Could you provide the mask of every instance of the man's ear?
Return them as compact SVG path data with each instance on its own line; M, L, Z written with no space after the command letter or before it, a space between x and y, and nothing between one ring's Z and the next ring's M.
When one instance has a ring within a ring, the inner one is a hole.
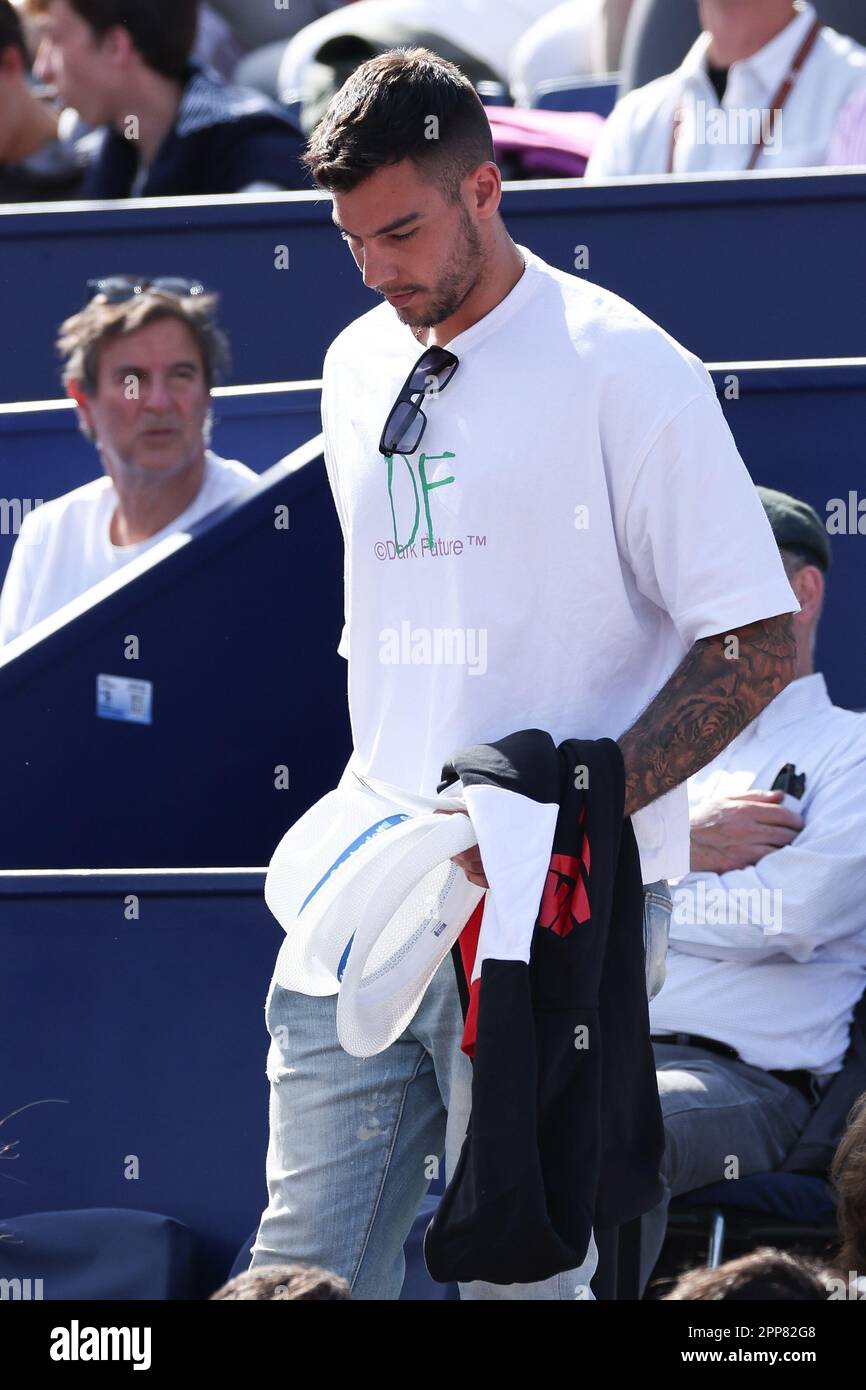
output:
M73 378L67 384L67 395L74 400L78 409L79 425L82 431L91 442L95 442L95 430L89 404L89 398L81 383Z
M819 613L821 607L825 586L824 574L817 565L805 565L797 575L801 580L801 588L798 592L798 597L802 607L813 614Z
M102 55L124 66L128 65L131 57L138 52L128 30L123 24L114 24L104 32L98 40Z

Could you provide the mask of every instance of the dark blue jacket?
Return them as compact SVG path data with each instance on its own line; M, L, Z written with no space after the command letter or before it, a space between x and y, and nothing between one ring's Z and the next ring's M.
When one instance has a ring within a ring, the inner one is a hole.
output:
M267 97L255 91L225 83L217 74L189 65L177 120L156 154L139 197L235 193L254 181L266 181L287 189L308 188L314 186L300 161L306 142L288 112ZM86 176L81 198L128 198L139 166L136 142L109 128Z

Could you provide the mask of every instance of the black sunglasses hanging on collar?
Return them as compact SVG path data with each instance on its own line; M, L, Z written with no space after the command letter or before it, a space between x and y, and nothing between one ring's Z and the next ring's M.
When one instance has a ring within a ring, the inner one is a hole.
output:
M386 456L396 453L411 454L417 450L427 424L427 418L420 403L429 397L438 395L450 381L459 364L459 359L446 348L435 345L426 349L410 372L385 423L379 444L379 451Z

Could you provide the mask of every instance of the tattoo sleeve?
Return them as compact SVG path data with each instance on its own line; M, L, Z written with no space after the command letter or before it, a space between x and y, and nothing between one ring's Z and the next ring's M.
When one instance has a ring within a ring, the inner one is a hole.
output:
M629 816L684 781L714 758L788 683L795 672L796 646L791 613L698 640L634 725L616 740L623 754L626 775L624 816Z

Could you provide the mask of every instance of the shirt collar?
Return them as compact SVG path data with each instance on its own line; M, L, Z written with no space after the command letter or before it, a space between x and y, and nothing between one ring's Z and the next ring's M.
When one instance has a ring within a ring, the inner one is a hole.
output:
M819 671L793 680L779 693L761 713L751 727L756 734L764 735L806 717L814 717L831 706L824 676Z
M768 43L749 58L731 65L731 70L751 71L756 75L770 98L774 95L783 81L796 54L816 16L814 8L810 2L799 4L798 11L787 25ZM708 80L706 54L711 42L711 35L705 31L698 37L681 64L680 73L685 79Z
M783 81L816 16L813 6L807 3L801 7L800 11L779 34L760 50L738 66L748 67L756 74L770 96L774 95Z

